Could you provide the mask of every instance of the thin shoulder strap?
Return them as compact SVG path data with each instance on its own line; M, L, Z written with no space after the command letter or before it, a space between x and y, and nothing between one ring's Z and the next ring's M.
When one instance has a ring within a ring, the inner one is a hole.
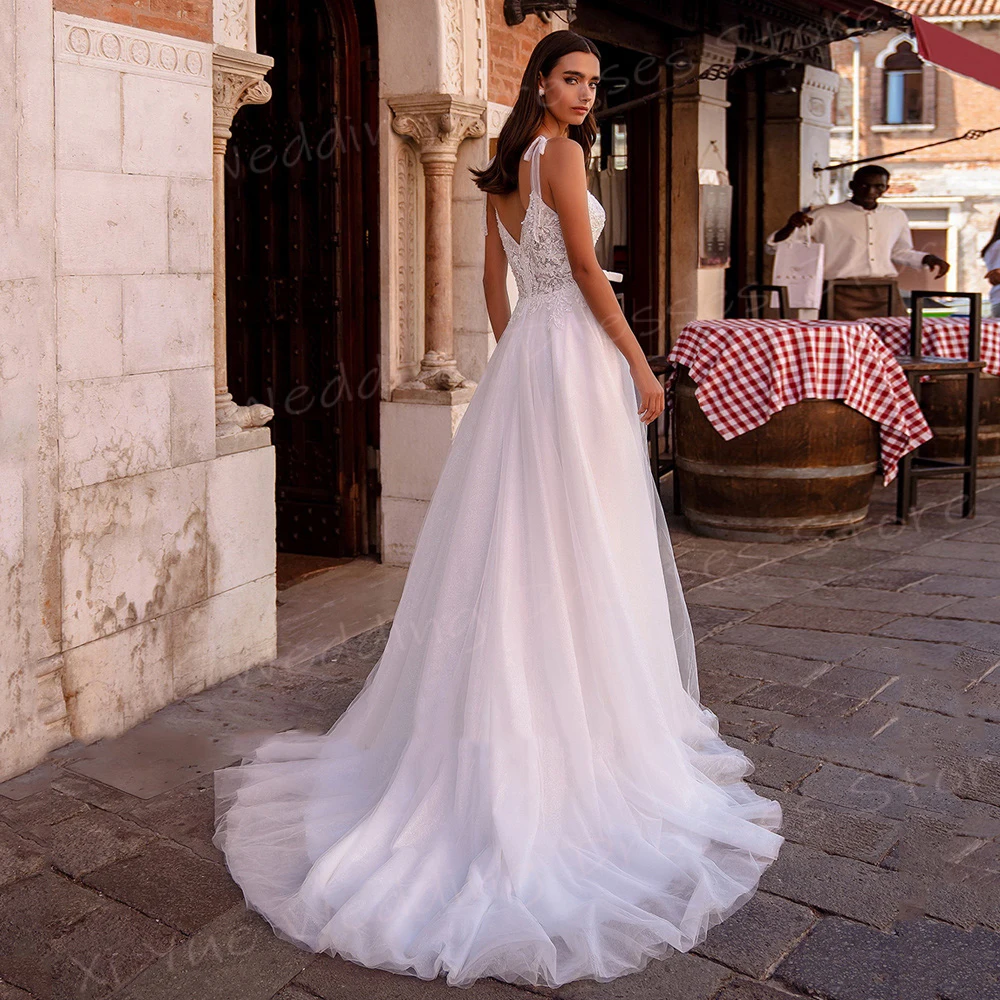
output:
M523 159L530 159L530 191L541 200L540 174L540 157L544 152L549 137L540 134L529 144L523 155ZM537 238L539 213L536 207L533 225L533 233Z

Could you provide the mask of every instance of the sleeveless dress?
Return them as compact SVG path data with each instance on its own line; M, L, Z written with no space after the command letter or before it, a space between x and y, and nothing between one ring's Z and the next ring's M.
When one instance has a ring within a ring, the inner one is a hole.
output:
M627 362L594 317L571 274L557 213L541 200L538 167L547 139L540 135L529 146L531 193L520 244L499 227L520 296L455 435L424 519L384 651L350 706L325 734L293 730L269 738L239 764L215 772L217 845L246 900L283 939L363 965L469 988L481 977L552 987L580 978L607 982L702 941L709 929L747 901L782 844L780 804L760 796L743 781L754 765L719 737L717 716L700 704L693 639L662 509L647 459L646 434ZM604 225L604 210L589 196L594 241Z

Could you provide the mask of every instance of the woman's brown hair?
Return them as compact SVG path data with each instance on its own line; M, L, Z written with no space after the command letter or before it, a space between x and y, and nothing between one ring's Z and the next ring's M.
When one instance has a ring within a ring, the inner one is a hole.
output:
M588 39L570 30L556 30L539 40L532 52L522 76L518 97L498 136L496 154L485 168L469 168L479 189L491 194L505 194L518 189L519 159L544 118L545 109L542 97L538 93L538 79L549 75L562 57L573 52L587 52L600 59L598 48ZM584 150L585 161L589 161L590 151L597 134L597 126L592 108L582 123L568 126L568 136L578 142Z

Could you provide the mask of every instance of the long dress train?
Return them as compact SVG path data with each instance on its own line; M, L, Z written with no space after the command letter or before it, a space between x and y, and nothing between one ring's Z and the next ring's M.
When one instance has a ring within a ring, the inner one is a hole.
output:
M468 987L481 977L552 987L583 977L605 982L702 941L709 929L747 901L782 844L780 804L758 795L743 781L754 765L719 737L717 716L700 704L693 639L662 510L648 462L636 391L625 359L595 319L570 273L558 217L541 199L538 176L546 139L540 135L529 146L531 193L520 244L499 227L520 294L516 305L458 428L424 519L384 652L351 705L326 734L292 730L269 738L239 765L215 772L217 844L249 907L263 915L279 937L313 951L328 951L360 964ZM594 241L604 225L604 210L589 196Z

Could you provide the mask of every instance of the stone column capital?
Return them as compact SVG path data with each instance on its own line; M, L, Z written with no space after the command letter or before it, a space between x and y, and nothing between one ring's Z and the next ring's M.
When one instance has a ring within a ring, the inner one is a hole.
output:
M412 138L417 145L426 173L429 164L450 164L452 168L457 161L457 149L466 138L476 138L486 134L485 101L456 96L451 94L425 94L390 97L387 102L393 111L392 129L397 133Z
M212 58L213 84L213 136L217 143L221 140L224 150L225 144L231 136L230 126L238 109L246 104L264 104L271 98L271 87L264 79L265 74L273 67L274 61L272 57L258 53L216 45Z

